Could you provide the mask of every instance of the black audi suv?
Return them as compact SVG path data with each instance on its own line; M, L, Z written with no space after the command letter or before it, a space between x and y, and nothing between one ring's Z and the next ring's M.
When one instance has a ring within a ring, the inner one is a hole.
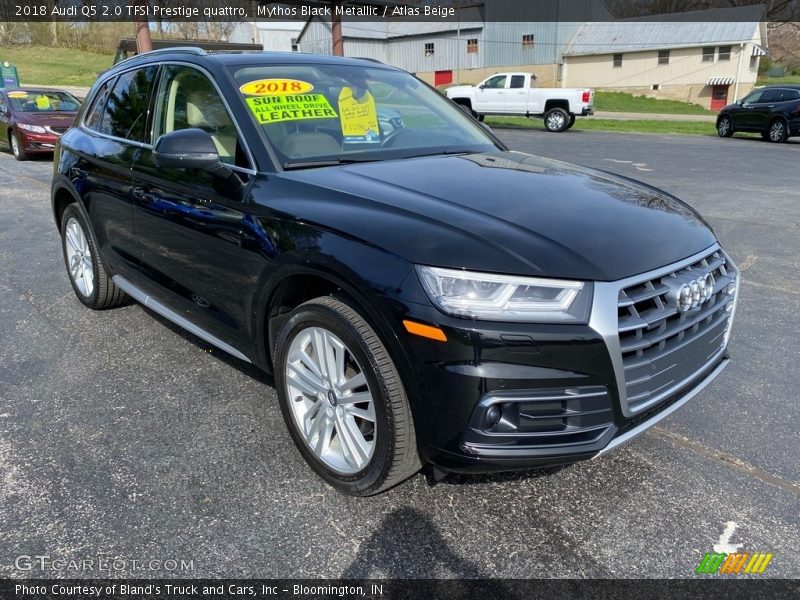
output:
M78 299L92 309L106 309L133 299L235 357L273 373L281 410L298 450L319 476L346 494L371 495L389 488L429 463L436 473L505 470L573 462L604 454L653 425L695 396L728 364L727 346L738 294L738 272L703 219L685 203L650 186L610 174L508 150L493 134L433 89L403 71L366 60L281 53L209 54L197 48L147 53L122 62L98 78L73 127L58 141L52 187L52 205L69 277ZM403 126L385 124L394 110Z
M800 85L774 85L755 89L738 102L723 107L717 116L717 132L720 137L730 137L737 132L747 132L760 133L763 139L776 143L785 142L791 135L800 135Z

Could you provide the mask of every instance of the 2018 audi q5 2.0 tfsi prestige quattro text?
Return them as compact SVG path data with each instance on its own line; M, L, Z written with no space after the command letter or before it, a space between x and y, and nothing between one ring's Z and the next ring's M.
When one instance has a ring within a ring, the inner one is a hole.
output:
M124 61L97 79L74 125L58 142L51 204L62 235L64 259L75 294L87 307L104 310L132 298L219 348L274 374L281 410L297 448L314 471L340 491L365 496L387 489L430 463L439 473L505 470L573 462L603 454L651 426L702 390L728 363L726 350L738 294L738 272L706 223L688 205L652 187L614 175L508 150L490 131L431 88L405 72L367 60L280 53L208 54L195 48L147 53ZM400 115L389 127L385 114Z

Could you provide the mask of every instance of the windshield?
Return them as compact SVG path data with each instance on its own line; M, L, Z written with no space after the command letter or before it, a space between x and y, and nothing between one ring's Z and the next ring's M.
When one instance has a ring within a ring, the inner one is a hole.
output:
M31 90L29 91L11 91L7 93L8 98L13 109L18 112L35 113L64 112L74 112L78 110L80 103L76 98L66 92L52 91L41 91Z
M480 126L438 93L404 72L382 68L344 65L302 65L239 66L233 69L233 74L248 108L262 128L284 166L288 168L330 163L381 160L435 154L496 151L495 143Z

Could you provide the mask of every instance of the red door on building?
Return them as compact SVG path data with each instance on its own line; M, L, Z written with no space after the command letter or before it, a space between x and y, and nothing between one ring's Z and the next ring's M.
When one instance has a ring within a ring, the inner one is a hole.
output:
M714 85L712 88L711 111L718 111L728 104L728 95L729 85Z
M435 71L434 78L434 85L437 86L452 84L453 80L453 74L452 70L442 70L440 71Z

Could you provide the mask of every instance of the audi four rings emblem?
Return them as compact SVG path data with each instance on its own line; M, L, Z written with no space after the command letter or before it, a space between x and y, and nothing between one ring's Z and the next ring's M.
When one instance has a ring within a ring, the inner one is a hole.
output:
M674 277L666 277L661 281L670 289L666 296L670 304L678 308L680 312L686 312L701 305L710 299L714 293L715 282L713 277L710 273L697 276L695 272L677 273Z

